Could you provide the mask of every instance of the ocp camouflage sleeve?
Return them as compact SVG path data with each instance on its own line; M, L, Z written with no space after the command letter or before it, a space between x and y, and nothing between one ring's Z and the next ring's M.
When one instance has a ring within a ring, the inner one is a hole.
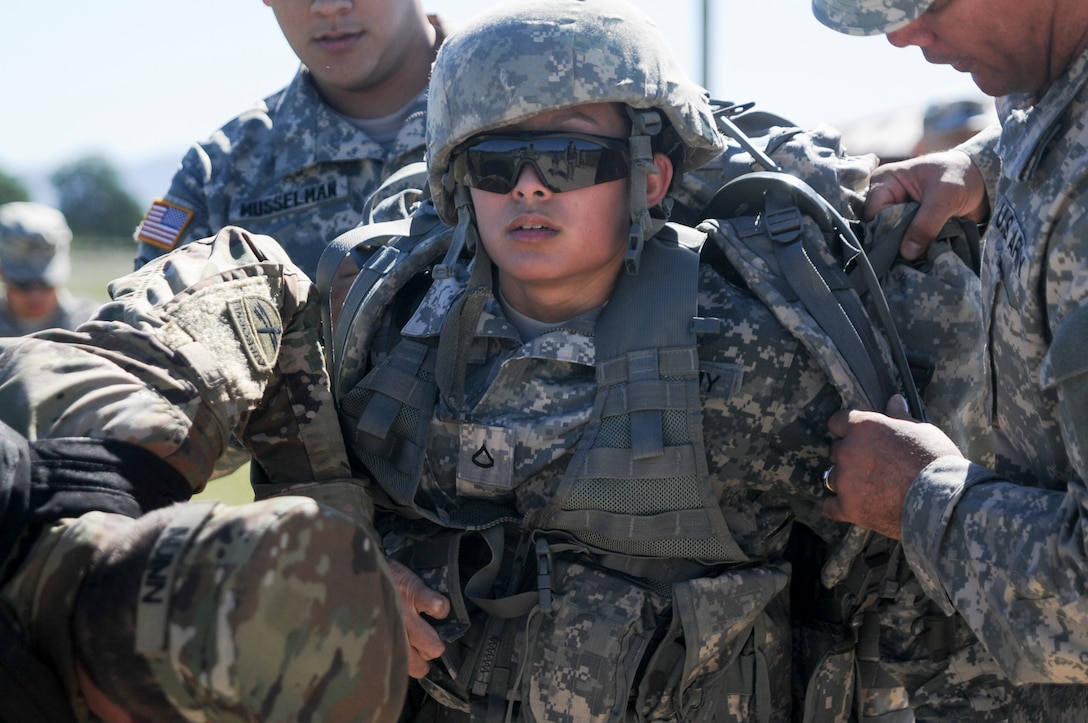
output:
M214 237L186 245L109 284L112 301L100 308L96 316L73 332L56 330L17 340L5 340L0 349L0 395L10 424L29 437L83 436L118 439L140 445L161 456L184 474L196 492L202 489L231 438L238 439L263 469L273 489L317 482L343 482L351 477L324 367L316 290L274 240L229 227Z

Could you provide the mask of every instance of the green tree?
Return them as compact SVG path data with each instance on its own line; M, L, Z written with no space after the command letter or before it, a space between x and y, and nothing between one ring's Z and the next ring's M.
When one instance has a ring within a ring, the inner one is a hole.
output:
M58 207L65 215L74 234L90 237L130 241L132 232L142 217L142 209L128 192L122 187L117 171L108 160L100 156L92 155L77 160L61 167L51 174L50 181L57 193Z
M18 201L30 201L29 191L24 184L18 178L9 175L0 169L0 204Z

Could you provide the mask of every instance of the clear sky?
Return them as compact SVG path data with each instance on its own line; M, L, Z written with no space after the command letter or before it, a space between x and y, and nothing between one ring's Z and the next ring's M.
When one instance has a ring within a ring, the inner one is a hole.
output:
M16 174L50 169L86 153L101 153L116 163L129 165L164 156L180 158L190 143L204 137L257 100L287 84L298 62L280 33L270 9L259 0L185 0L178 2L121 0L22 2L0 2L0 169ZM857 119L893 109L951 97L979 95L969 78L949 68L928 66L917 49L896 50L882 38L848 38L822 27L811 15L808 0L709 0L712 51L709 78L701 78L703 0L634 0L664 30L685 68L718 98L754 102L805 127L825 122L841 127ZM489 0L427 0L424 7L455 22L471 16L492 4Z

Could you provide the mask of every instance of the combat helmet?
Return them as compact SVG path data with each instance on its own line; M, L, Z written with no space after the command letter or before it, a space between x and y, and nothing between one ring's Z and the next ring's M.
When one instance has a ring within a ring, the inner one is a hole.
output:
M630 145L632 174L632 244L638 247L652 234L644 193L645 174L652 168L650 137L661 130L661 113L675 139L670 150L677 174L701 166L724 150L705 90L685 76L660 30L641 11L621 0L514 0L496 5L448 37L441 46L432 71L427 110L427 148L431 194L438 214L447 224L467 223L467 189L457 187L449 172L453 154L468 138L548 112L587 103L614 102L625 105L632 120Z

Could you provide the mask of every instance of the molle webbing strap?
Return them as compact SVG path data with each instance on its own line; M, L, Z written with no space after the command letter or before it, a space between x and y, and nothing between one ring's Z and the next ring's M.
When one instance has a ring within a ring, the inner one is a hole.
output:
M626 365L626 387L623 392L633 406L623 410L630 414L631 448L618 472L620 476L629 476L631 459L665 469L645 472L651 477L674 476L682 471L664 458L662 410L688 411L689 394L671 392L669 382L662 380L659 358L659 349L690 348L685 369L669 370L688 379L671 385L682 388L698 370L698 360L694 353L695 340L691 330L692 320L697 314L698 255L680 250L665 254L659 240L644 248L649 263L644 265L640 274L646 278L642 283L632 283L622 275L600 320L595 336L595 350L599 367ZM592 454L607 454L613 450L595 449ZM638 323L628 316L638 309ZM600 387L605 388L600 373L597 379ZM685 470L690 474L696 469L693 465Z
M389 432L400 406L406 404L414 408L421 408L423 401L423 389L418 377L431 347L411 340L402 340L398 356L403 365L395 367L388 365L374 370L374 396L359 419L358 430L372 436L385 437Z
M778 267L796 296L823 330L827 333L859 381L873 409L882 409L885 402L899 389L884 363L880 349L862 304L845 274L836 268L825 267L821 272L804 244L803 219L800 211L790 198L771 189L766 194L766 211L763 222L778 262Z
M669 225L645 244L638 276L622 274L598 323L595 338L598 392L590 422L556 494L542 518L542 527L571 531L582 540L603 538L599 552L621 558L637 546L643 548L642 555L664 560L676 556L659 542L686 540L706 551L705 559L739 561L748 559L733 539L717 506L717 495L709 488L698 387L699 362L692 322L697 314L699 256L695 251L704 239L702 233ZM649 500L662 484L670 487L669 500L685 499L679 506L640 514L610 511L604 499L626 491ZM628 444L617 445L606 430L626 421ZM699 238L678 238L684 232ZM665 440L666 428L674 438Z

